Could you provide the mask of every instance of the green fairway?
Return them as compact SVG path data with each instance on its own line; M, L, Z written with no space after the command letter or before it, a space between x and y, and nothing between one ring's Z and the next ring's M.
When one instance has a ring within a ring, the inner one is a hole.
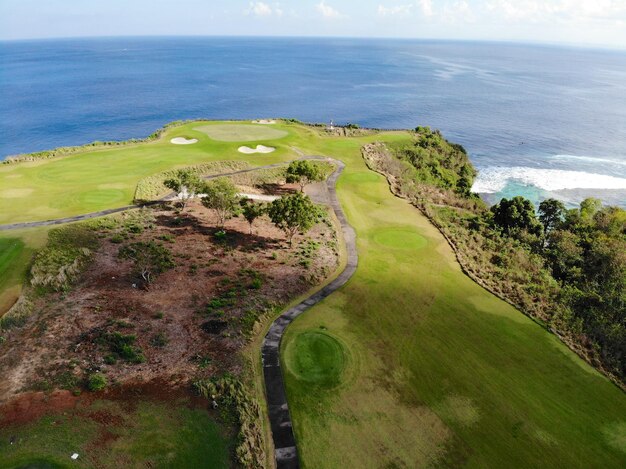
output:
M385 178L367 171L357 150L334 153L348 164L337 190L347 215L358 235L359 267L348 285L305 313L291 325L282 341L283 360L290 408L303 466L312 468L357 467L422 467L433 465L460 467L599 467L623 467L626 462L626 398L622 392L566 348L554 336L474 283L462 273L451 250L437 230L413 207L391 195ZM314 376L322 362L311 361L311 350L301 345L303 338L322 327L348 347L352 358L341 375L341 385L333 388L311 387L307 363Z
M253 165L264 165L296 158L296 154L288 147L279 143L272 143L277 150L270 154L245 156L237 150L240 144L248 141L248 133L242 132L243 140L225 142L212 140L203 132L193 129L202 123L194 122L166 130L160 139L152 142L122 146L102 147L88 147L84 150L68 156L15 164L0 164L0 224L46 220L92 212L131 204L137 182L143 178L166 170L214 161L246 161ZM238 135L240 127L252 127L260 132L281 137L287 135L286 126L279 124L270 128L260 125L241 126L235 123L205 124L209 127L222 128L225 134ZM170 143L172 137L184 136L198 138L198 143L191 145L174 145Z
M270 140L279 139L287 136L288 132L284 130L276 129L271 126L266 125L242 124L212 124L195 127L193 129L204 133L214 140L229 142L242 142L262 140Z
M228 468L232 441L222 433L217 423L203 409L191 409L183 402L174 401L164 402L138 401L130 407L128 402L100 400L88 406L57 414L51 414L29 424L16 427L9 426L0 430L0 468L126 467L131 468L152 467L156 468L195 467ZM75 462L69 458L75 452L80 456Z

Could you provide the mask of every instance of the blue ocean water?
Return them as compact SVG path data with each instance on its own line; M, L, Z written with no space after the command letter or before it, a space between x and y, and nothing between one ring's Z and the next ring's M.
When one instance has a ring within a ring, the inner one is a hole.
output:
M441 129L448 138L464 145L481 173L474 189L492 201L504 195L524 194L536 201L552 194L572 203L593 194L608 202L626 206L626 51L615 51L499 43L406 40L254 38L114 38L0 42L0 160L8 155L103 140L143 137L171 120L201 117L220 119L293 117L306 121L348 123L384 128L411 128L422 124Z

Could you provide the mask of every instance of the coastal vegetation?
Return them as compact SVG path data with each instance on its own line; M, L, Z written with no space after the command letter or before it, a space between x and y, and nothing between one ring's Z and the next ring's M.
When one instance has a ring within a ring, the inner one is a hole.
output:
M519 196L501 201L489 208L465 189L471 186L474 171L464 150L445 141L437 131L418 126L411 142L387 147L370 147L365 155L372 166L387 175L396 191L411 200L427 214L455 246L460 262L471 276L561 336L582 356L623 385L626 367L626 211L616 207L603 207L599 200L586 199L576 208L567 210L563 204L553 199L543 201L537 211L531 202Z
M499 217L468 191L475 174L462 148L448 142L436 131L379 132L366 129L338 130L279 121L271 126L287 134L273 141L252 141L277 147L275 153L243 155L236 150L243 141L218 141L197 128L215 123L193 122L170 128L158 139L137 145L82 150L68 156L0 166L1 190L16 196L11 203L1 198L1 223L46 219L130 204L139 180L157 175L160 184L184 168L233 160L245 168L282 162L282 167L229 177L240 191L281 196L267 205L238 199L231 218L218 227L214 210L191 198L183 212L168 202L74 226L80 246L90 250L77 271L61 288L31 286L29 276L20 274L11 284L27 281L17 325L0 331L0 393L42 393L48 400L40 414L0 424L0 467L27 464L42 457L62 466L74 450L80 453L77 466L118 466L122 456L157 466L193 467L201 462L223 468L231 458L248 467L263 466L271 457L259 349L266 326L287 306L333 278L343 249L329 214L298 225L290 249L279 219L268 216L271 206L304 208L282 214L325 212L300 193L298 184L284 186L288 163L305 155L329 155L347 165L337 183L337 193L348 220L357 232L358 268L349 282L294 321L281 342L284 377L302 467L464 466L483 467L621 467L625 457L623 440L626 408L623 392L564 346L537 314L560 302L561 272L579 272L575 286L584 294L604 295L602 288L619 289L619 283L600 285L607 276L600 246L606 236L615 238L621 215L590 202L574 216L553 203L539 210L540 235L525 228L530 219L524 201L504 204ZM1 259L7 271L29 271L33 251L49 228L4 233L0 239L23 241ZM132 251L140 242L167 249L169 261L147 289L133 257L118 254ZM222 135L247 135L239 123L220 122ZM104 390L89 391L90 378L100 373L107 380ZM181 135L199 140L191 145L171 145L170 139ZM120 198L105 200L103 192L116 185ZM205 398L198 402L187 394L192 383ZM57 394L77 404L65 408L56 402ZM161 185L150 197L163 196L169 189ZM149 391L136 384L150 375ZM427 216L389 191L406 197ZM60 244L54 248L75 253L74 247ZM45 262L58 272L62 262ZM52 246L64 236L53 234ZM8 446L13 435L21 444ZM53 421L59 433L48 432Z

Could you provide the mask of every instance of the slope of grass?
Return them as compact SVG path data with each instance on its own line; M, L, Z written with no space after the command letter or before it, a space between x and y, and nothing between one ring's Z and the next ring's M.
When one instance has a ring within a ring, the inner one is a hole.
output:
M152 467L157 468L196 467L229 468L229 453L232 449L231 437L223 435L218 425L203 409L191 409L184 402L174 401L167 402L137 401L130 408L128 402L99 400L87 407L79 408L60 414L50 414L24 426L0 428L0 468L33 467L63 468L68 467L120 467L135 468ZM75 462L69 458L75 452L80 456Z
M336 152L348 165L338 184L340 198L350 221L357 231L360 265L348 285L296 320L288 330L282 345L288 396L303 466L308 467L422 467L430 465L480 467L623 467L626 462L624 431L626 423L626 396L611 383L568 350L555 337L505 303L492 296L463 275L444 239L415 208L390 194L385 179L367 171L357 151ZM308 351L300 360L298 343L306 336L322 328L346 345L352 358L341 375L341 385L329 389L306 380L306 371L293 372L292 362L306 363ZM328 151L336 151L339 145L332 142Z
M14 304L20 294L22 285L25 279L30 261L35 250L40 247L45 243L48 228L34 229L4 232L0 232L0 316Z

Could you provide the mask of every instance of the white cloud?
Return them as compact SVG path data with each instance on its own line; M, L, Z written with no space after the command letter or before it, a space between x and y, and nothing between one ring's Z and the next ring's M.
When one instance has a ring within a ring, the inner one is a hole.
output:
M441 15L444 21L451 23L466 22L473 22L475 18L474 14L470 6L467 1L463 0L457 0L457 1L450 3L444 5Z
M423 16L430 17L434 15L432 0L418 0L417 2Z
M340 18L342 15L335 9L329 5L326 4L324 0L323 0L318 4L316 6L317 11L324 17L327 18Z
M411 13L413 6L411 3L406 5L399 5L387 7L383 5L378 5L378 15L383 17L390 16L407 16Z
M257 2L250 2L248 9L244 10L244 14L249 15L261 16L262 17L270 16L273 14L273 10L271 6L263 2L259 1ZM282 15L282 10L281 13Z
M491 0L487 2L487 10L498 14L508 20L515 21L546 22L556 21L567 22L581 22L599 20L614 20L618 21L626 16L626 0L548 0L544 1L532 0Z

